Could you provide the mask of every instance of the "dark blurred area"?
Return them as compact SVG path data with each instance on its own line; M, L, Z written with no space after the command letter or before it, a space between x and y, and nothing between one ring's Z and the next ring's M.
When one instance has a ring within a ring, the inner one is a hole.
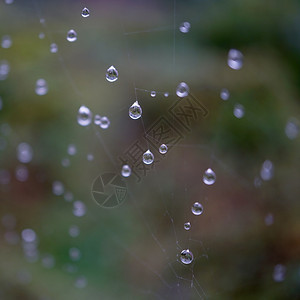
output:
M10 300L91 299L300 299L299 180L300 156L299 129L300 66L300 3L296 0L277 2L252 0L200 1L90 1L0 0L0 299ZM124 155L138 140L154 152L154 162L146 173L138 168L126 179L127 195L122 205L109 209L97 204L92 193L95 179L107 173L120 174ZM156 144L161 140L147 139L158 122L165 122L179 137L168 141L169 152L164 156L159 153ZM94 115L107 116L111 124L106 130L95 125L80 126L77 120L78 110L84 104ZM238 49L243 56L241 69L229 67L228 55L231 49ZM143 110L143 120L131 120L127 111L137 98ZM209 167L216 173L216 181L211 186L203 183L203 174ZM195 260L189 265L182 264L180 254L185 248L192 251ZM113 65L119 71L118 81L106 81L106 70ZM180 82L189 84L189 97L179 98L176 89ZM203 215L193 215L190 208L196 201L203 205ZM70 29L77 31L77 41L69 42L66 38ZM83 18L81 12L86 5L91 15ZM186 33L180 28L187 21L190 25ZM184 222L191 222L191 230L184 230ZM189 105L199 106L197 111Z

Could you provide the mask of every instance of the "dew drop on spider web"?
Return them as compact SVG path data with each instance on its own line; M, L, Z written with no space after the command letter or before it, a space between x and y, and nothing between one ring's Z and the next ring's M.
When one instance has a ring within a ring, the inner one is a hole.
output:
M153 153L149 150L147 150L143 155L143 163L148 165L153 163L154 159L154 157Z
M184 250L180 253L180 260L182 263L187 265L192 263L194 259L193 253L188 249Z
M139 101L135 101L130 107L129 110L129 114L130 118L135 120L140 118L142 114L142 109L138 102Z

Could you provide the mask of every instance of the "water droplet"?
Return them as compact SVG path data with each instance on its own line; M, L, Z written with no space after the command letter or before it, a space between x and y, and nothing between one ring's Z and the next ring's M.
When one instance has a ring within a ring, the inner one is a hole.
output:
M64 186L62 182L58 181L54 181L52 185L52 191L54 195L58 196L63 195L64 191Z
M211 185L215 183L216 179L216 175L214 171L212 169L208 168L204 173L203 178L203 182L207 185Z
M57 53L58 49L58 48L57 44L53 43L50 45L50 52L53 53Z
M156 96L156 92L155 91L151 91L150 95L152 96L150 97L155 97Z
M84 17L85 18L90 16L90 12L88 8L86 7L84 8L83 9L81 13L82 17Z
M70 258L72 261L76 261L80 260L81 256L81 251L77 248L74 247L69 249L69 254Z
M294 139L298 136L299 132L299 121L293 118L287 122L285 129L285 133L286 135L289 139Z
M274 173L274 168L273 163L269 160L265 160L263 164L260 173L260 175L263 180L266 181L270 180L273 177Z
M129 109L129 114L130 118L136 120L134 119L139 119L141 117L142 113L142 109L138 102L139 101L135 101Z
M47 94L48 90L48 85L46 81L47 80L42 79L38 79L36 82L35 91L36 94L41 96Z
M32 160L33 156L33 152L32 148L29 144L25 143L20 143L17 148L17 156L18 160L22 163L28 163Z
M77 34L75 30L72 29L68 31L67 36L67 40L70 42L75 42L77 39Z
M77 121L79 125L83 126L87 126L91 124L92 118L92 111L91 113L90 109L85 106L81 106L78 111L77 117Z
M131 174L131 169L129 165L124 165L123 164L121 173L123 177L129 177Z
M284 265L280 264L279 264L274 267L273 276L273 280L277 282L281 282L284 281L285 278L286 268Z
M13 0L5 0L5 3L7 4L11 4L15 1Z
M182 263L187 265L192 263L194 259L193 253L188 249L184 250L180 253L180 259Z
M82 276L81 276L77 278L76 279L74 285L77 288L85 288L87 285L87 281L86 277Z
M220 98L223 100L228 100L230 96L230 94L228 90L229 89L225 89L225 88L221 90L220 94Z
M37 237L35 232L33 231L35 230L29 229L24 229L21 234L22 238L24 242L31 243L35 241Z
M21 165L23 166L18 166L15 171L15 175L17 180L21 182L25 182L27 180L29 176L29 172L27 168L28 167Z
M201 215L203 212L203 207L199 202L195 202L192 206L192 208L191 209L193 214L196 215Z
M80 230L78 226L76 225L72 225L69 229L69 234L71 237L75 237L79 236L80 232Z
M65 201L70 202L72 202L74 198L73 194L72 193L68 191L69 192L66 192L64 193L64 197Z
M274 223L274 219L273 214L269 213L268 213L265 218L265 222L266 226L269 226L273 224Z
M236 104L234 107L234 109L233 113L235 117L240 119L241 118L244 116L245 112L244 106L240 104Z
M55 263L55 257L54 259L53 255L49 254L44 254L42 258L41 259L43 267L48 268L46 269L50 269L54 267Z
M89 161L93 161L94 159L94 155L92 154L88 154L87 157L88 162Z
M75 201L73 204L73 214L78 217L81 217L85 215L86 211L86 207L84 203L80 201Z
M104 115L101 119L100 126L102 129L107 129L110 125L110 120L105 116Z
M68 151L67 149L68 154L73 156L74 155L77 153L77 149L75 145L74 144L70 144L69 146L68 144Z
M164 94L165 97L168 97L169 95L168 91L167 93L166 91Z
M176 92L177 96L181 98L188 96L189 91L189 87L188 86L185 82L181 82L177 87Z
M97 114L94 116L94 124L98 126L101 124L101 116Z
M143 163L148 165L153 163L154 159L154 156L150 150L147 150L143 155Z
M186 222L185 224L184 222L184 229L188 231L189 230L191 229L191 223L190 222Z
M117 69L113 66L112 66L108 68L106 73L106 77L107 81L111 82L115 82L118 78L118 73Z
M227 62L229 67L235 70L238 70L242 68L243 64L243 54L238 50L234 49L230 49L228 53L228 58Z
M184 22L180 24L179 28L180 32L184 33L188 33L190 30L191 26L189 22Z
M166 154L168 150L168 149L167 145L163 144L161 144L159 148L159 152L162 154Z
M45 37L45 33L41 32L40 32L38 37L40 38L38 39L44 39Z
M12 40L10 36L8 35L6 35L2 37L1 45L3 49L4 48L7 49L11 47L12 45Z
M7 77L10 71L10 66L8 62L4 60L3 60L1 61L0 62L0 80L5 80Z
M62 166L64 167L68 167L70 165L70 161L69 158L63 158L61 162Z

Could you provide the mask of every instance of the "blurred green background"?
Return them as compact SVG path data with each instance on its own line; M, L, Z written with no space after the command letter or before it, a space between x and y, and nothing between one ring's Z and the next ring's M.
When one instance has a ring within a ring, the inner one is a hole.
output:
M201 1L69 1L15 0L10 4L0 1L0 65L8 61L10 72L0 80L0 218L0 299L254 299L300 299L299 183L300 151L299 136L300 56L300 2L295 0L274 2L253 0ZM113 209L103 209L91 197L91 186L97 176L107 172L120 172L121 166L119 156L147 130L160 115L169 116L168 109L179 100L175 92L179 82L187 82L191 92L208 110L208 116L193 123L190 131L183 131L183 138L139 184L133 175L126 179L128 194L125 203ZM77 112L81 104L89 107L93 113L107 116L112 124L105 130L93 125L85 127L77 125ZM227 64L228 50L239 49L245 55L242 70L231 70ZM29 143L34 156L29 163L20 163L16 150L20 143ZM137 98L143 109L143 122L128 118L128 108ZM270 181L260 179L262 164L267 160L272 161L274 173ZM217 178L215 185L207 186L202 183L203 172L210 167L215 171ZM187 266L180 263L179 252L188 248L194 253L194 262ZM35 83L40 78L46 79L49 90L43 97L35 93ZM105 80L105 72L112 64L118 69L119 77L113 84ZM197 201L203 204L204 213L198 217L191 214L191 205ZM232 114L237 102L245 108L245 116L239 120ZM24 241L24 229L31 229L37 234L34 243ZM74 216L74 205L85 204L86 212L82 217ZM66 35L71 28L77 31L77 42L67 42ZM64 189L62 193L53 194L53 182L62 182ZM230 90L230 97L226 102L219 97L222 88ZM189 22L191 27L188 33L179 32L181 22ZM85 5L90 9L91 15L84 19L80 13ZM192 225L191 231L184 231L183 224L189 220ZM8 35L13 43L9 48L2 45ZM58 53L50 53L51 43L57 43ZM69 144L76 146L75 156L68 153ZM150 91L157 91L156 97L150 97Z

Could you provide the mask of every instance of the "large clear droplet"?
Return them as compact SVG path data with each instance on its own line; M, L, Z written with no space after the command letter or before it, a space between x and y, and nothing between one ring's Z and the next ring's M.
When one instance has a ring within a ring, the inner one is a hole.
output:
M131 169L129 165L124 165L123 164L121 173L123 177L129 177L131 174Z
M12 45L12 40L10 36L6 35L2 37L2 39L1 44L2 48L6 48L6 49L11 47Z
M227 62L229 67L235 70L238 70L242 68L243 64L243 54L238 50L234 49L230 49L228 53L228 58Z
M103 129L107 129L110 125L110 119L109 121L108 117L104 116L102 117L101 118L100 123L100 127Z
M220 93L220 97L221 99L226 101L227 100L229 99L230 95L229 91L227 90L229 89L224 89L226 88L222 89Z
M188 33L190 30L191 26L189 22L184 22L180 24L179 28L180 32L184 33Z
M143 155L143 163L148 165L153 163L154 159L154 157L153 153L149 150L147 150Z
M216 179L216 175L214 171L212 169L208 168L204 173L203 178L203 182L207 185L211 185L215 183Z
M191 209L193 214L196 215L201 215L203 212L203 207L199 202L195 202L192 206L192 208Z
M139 101L135 101L129 109L129 114L130 118L136 120L134 119L139 119L141 117L142 113L142 109L138 102Z
M160 144L159 151L161 154L166 154L168 150L168 149L167 145L163 144L161 146Z
M288 138L292 140L293 139L294 139L298 136L299 132L299 123L297 119L289 119L287 123L285 129L285 133Z
M53 53L57 53L58 49L58 48L57 44L53 43L50 45L50 52Z
M107 81L111 82L115 82L118 78L118 73L117 69L113 66L112 66L108 68L106 73L106 77Z
M189 91L189 87L188 86L185 82L181 82L177 87L176 92L177 96L181 98L188 96Z
M20 143L17 148L17 156L18 160L22 163L28 163L32 160L33 156L33 152L32 148L29 144L25 143Z
M90 109L85 106L81 106L78 111L77 117L77 121L79 125L83 126L87 126L91 124L92 118L92 111L91 113Z
M244 116L245 112L244 106L240 104L236 104L234 107L234 111L233 112L235 117L240 119L241 118Z
M188 249L184 250L183 250L180 255L180 259L182 263L187 265L192 263L194 259L193 253Z
M72 29L68 31L67 36L67 40L70 42L75 42L77 39L77 34L75 30Z
M85 18L90 16L90 12L88 8L86 7L84 8L83 9L81 13L82 17L84 17Z
M191 229L191 223L190 222L186 222L185 224L184 222L184 229L188 231L189 230Z
M35 92L36 94L41 96L47 94L48 90L48 85L45 79L39 79L36 81Z

